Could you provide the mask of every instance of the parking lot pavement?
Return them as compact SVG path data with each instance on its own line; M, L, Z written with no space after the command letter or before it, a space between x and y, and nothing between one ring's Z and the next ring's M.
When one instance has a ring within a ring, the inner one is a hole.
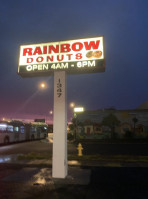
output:
M21 199L28 198L34 198L37 192L42 190L45 189L45 193L47 192L57 193L59 189L63 189L64 190L69 189L69 186L73 187L82 186L87 186L90 182L91 169L83 169L78 167L76 168L70 167L68 170L68 176L64 179L60 179L52 178L52 172L51 168L30 168L26 167L18 168L15 169L15 167L11 168L11 164L7 169L3 167L3 175L1 175L0 182L2 189L0 189L0 199L9 198ZM46 198L44 195L43 198L45 197Z
M37 185L54 184L70 184L85 185L89 184L90 177L91 171L90 169L82 169L78 167L79 168L71 168L71 166L68 170L68 174L66 178L64 179L60 179L52 178L52 169L50 168L23 168L15 173L11 174L1 180L4 182L27 182L34 185L37 184Z
M132 167L94 167L86 169L79 167L69 167L69 171L68 176L64 179L53 179L51 175L51 168L37 168L15 167L11 165L4 168L3 169L1 164L0 169L0 199L45 199L49 198L56 199L62 198L67 199L83 198L104 199L148 199L148 168Z
M90 192L94 194L96 198L107 199L107 198L114 199L147 199L148 197L148 188L147 190L148 182L148 168L126 167L118 168L114 167L114 168L105 167L99 168L93 168L91 178L91 187L90 190L92 191Z

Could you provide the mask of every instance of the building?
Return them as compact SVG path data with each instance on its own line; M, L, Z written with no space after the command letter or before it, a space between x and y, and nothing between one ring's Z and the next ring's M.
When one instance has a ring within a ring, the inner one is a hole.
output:
M128 137L131 135L136 138L143 138L148 137L148 109L144 109L126 110L117 110L113 108L109 108L111 109L103 109L92 111L86 111L78 113L77 114L77 120L83 124L81 128L79 126L79 132L77 133L83 133L87 136L91 136L93 135L99 138L110 138L111 134L111 130L108 126L104 126L101 124L103 119L104 118L111 114L116 116L116 118L120 121L119 125L115 127L115 132L117 137L119 138ZM136 120L133 119L136 118Z

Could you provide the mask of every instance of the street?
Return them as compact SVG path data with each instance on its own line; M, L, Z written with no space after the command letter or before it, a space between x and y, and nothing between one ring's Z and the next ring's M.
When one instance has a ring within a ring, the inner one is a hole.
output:
M51 156L52 152L52 144L50 143L39 141L33 141L29 142L24 142L20 143L12 144L5 146L0 146L0 155L4 155L17 154L26 154L31 152L42 153L49 153Z
M50 158L52 155L52 149L53 143L48 142L48 140L40 140L36 141L32 141L28 142L16 143L5 146L0 146L0 155L4 155L17 154L23 154L34 153L47 154ZM77 151L76 147L72 144L69 144L68 142L68 153L72 154L76 154L77 152Z
M86 155L94 155L98 154L105 155L136 155L148 156L148 143L120 143L122 144L116 143L113 144L109 143L105 143L87 142L82 142L83 150L83 154ZM47 154L51 157L52 155L52 143L50 143L45 140L40 140L42 141L37 141L27 142L12 144L5 146L0 146L0 155L20 154L34 153ZM69 143L68 141L68 154L77 154L77 144L75 143Z

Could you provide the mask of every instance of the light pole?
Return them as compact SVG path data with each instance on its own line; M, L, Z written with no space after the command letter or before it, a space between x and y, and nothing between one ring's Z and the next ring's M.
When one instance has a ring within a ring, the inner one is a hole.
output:
M75 126L74 135L74 136L75 141L77 136L78 130L78 124L77 113L84 112L84 107L75 107L74 110Z
M38 84L38 91L39 93L41 89L42 91L47 89L48 87L47 83L45 82L41 82L39 83ZM48 118L47 119L48 115L43 116L45 117L45 121L47 122Z
M76 103L73 102L69 103L70 111L70 115L69 118L71 122L74 117L74 110L75 104Z

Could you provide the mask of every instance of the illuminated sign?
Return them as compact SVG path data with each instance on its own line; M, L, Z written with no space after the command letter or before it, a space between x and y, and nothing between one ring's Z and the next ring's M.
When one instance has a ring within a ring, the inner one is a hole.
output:
M74 112L83 112L84 110L84 108L82 107L76 107L75 109L74 107Z
M48 75L55 71L60 71L65 70L68 74L83 73L87 73L104 72L105 70L104 44L104 37L94 37L96 38L91 38L75 40L57 42L47 43L28 45L20 45L20 51L18 69L18 74L24 77L35 76Z

